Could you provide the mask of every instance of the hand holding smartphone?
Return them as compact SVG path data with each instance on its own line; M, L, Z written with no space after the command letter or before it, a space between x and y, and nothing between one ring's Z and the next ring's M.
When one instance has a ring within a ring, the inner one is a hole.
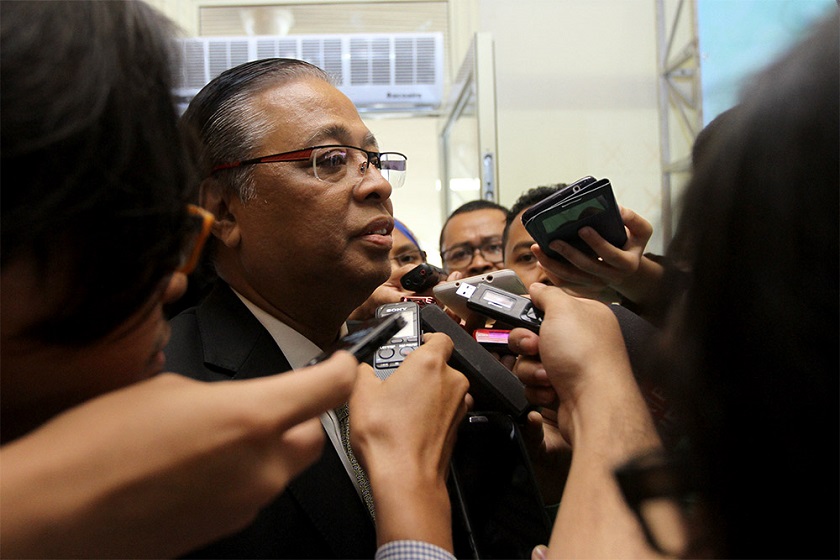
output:
M558 239L563 240L584 253L595 256L594 251L579 237L578 232L582 227L589 226L593 228L606 240L617 247L623 247L627 240L626 230L608 178L597 180L590 176L586 176L539 202L524 212L522 216L522 223L538 244L543 252L555 259L563 260L563 257L549 247L550 242Z

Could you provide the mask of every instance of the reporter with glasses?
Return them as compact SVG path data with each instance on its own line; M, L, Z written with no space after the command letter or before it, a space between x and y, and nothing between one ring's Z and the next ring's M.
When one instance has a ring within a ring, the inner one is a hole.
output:
M449 276L449 281L480 274L503 268L503 253L502 238L508 210L503 206L493 202L484 200L474 200L463 204L448 216L441 230L439 246L443 267ZM456 271L460 275L452 275Z
M168 369L205 381L238 381L301 368L347 331L346 319L390 276L395 223L390 195L405 180L406 156L398 152L381 150L351 101L334 86L326 72L304 61L278 58L248 62L220 74L194 97L181 120L183 128L200 136L202 172L199 201L216 219L208 250L220 279L204 301L172 318L172 337L166 351ZM190 557L351 558L373 557L379 544L409 540L408 548L444 555L453 549L445 477L455 426L465 411L466 377L446 365L453 346L447 336L431 334L384 383L376 379L369 367L356 383L348 414L339 406L320 415L326 443L321 457L239 533L188 553ZM443 515L422 514L441 504L446 507ZM351 449L346 450L348 417Z
M708 140L687 188L676 250L692 270L688 285L673 307L651 370L673 408L680 439L663 447L632 373L614 315L601 303L572 297L559 288L532 284L531 300L546 313L539 336L519 328L511 333L511 346L523 354L515 369L535 404L556 410L559 429L572 448L572 463L548 548L535 549L532 557L837 558L839 553L838 414L838 372L840 236L840 113L840 11L829 6L827 17L813 24L800 41L748 81L732 121Z

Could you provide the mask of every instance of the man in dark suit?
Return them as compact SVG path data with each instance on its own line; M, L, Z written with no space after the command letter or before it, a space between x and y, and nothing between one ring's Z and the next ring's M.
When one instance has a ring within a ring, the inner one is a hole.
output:
M382 153L351 101L332 85L328 76L316 67L297 60L269 59L244 64L215 78L195 97L181 120L185 128L200 135L205 179L201 186L201 204L216 216L210 252L219 280L203 302L172 319L172 338L166 350L167 369L207 381L232 380L262 376L299 368L346 331L345 319L389 276L393 226L391 189L402 184L406 157L398 153ZM192 554L199 557L289 557L346 558L373 557L376 549L375 526L348 456L342 450L337 416L332 410L320 417L329 440L319 461L298 478L243 531Z

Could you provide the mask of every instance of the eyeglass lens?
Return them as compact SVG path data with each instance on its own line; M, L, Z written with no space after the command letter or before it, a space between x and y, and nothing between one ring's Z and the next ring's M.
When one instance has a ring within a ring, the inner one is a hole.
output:
M655 550L668 556L687 557L704 541L705 516L702 495L697 489L700 485L692 478L683 461L659 451L643 454L629 461L614 472L626 501L634 511L649 543Z
M320 180L335 183L343 181L348 175L358 169L360 182L371 165L377 168L384 178L391 184L392 188L399 188L404 183L406 168L406 158L401 154L393 152L387 152L378 154L360 149L346 146L328 147L315 149L312 154L312 159L315 176Z
M490 262L497 263L502 260L502 245L500 240L491 240L477 247L467 244L456 246L444 252L443 256L445 261L452 266L456 267L467 266L474 260L476 249L481 254L483 258Z
M652 543L660 551L670 555L680 555L689 549L689 536L687 532L687 520L684 514L684 510L673 497L662 497L643 500L639 505L639 514L649 533Z
M421 264L425 258L425 254L417 249L413 251L408 251L397 255L390 259L398 265L396 266L403 266L411 264Z

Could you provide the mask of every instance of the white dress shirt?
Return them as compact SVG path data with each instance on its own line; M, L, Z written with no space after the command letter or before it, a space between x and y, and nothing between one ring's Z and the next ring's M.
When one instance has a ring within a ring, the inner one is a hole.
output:
M321 353L321 349L314 343L292 328L254 304L235 290L233 290L243 303L266 329L275 341L293 369L303 368L311 359ZM361 500L362 494L354 470L344 450L339 429L339 422L334 410L329 410L321 415L320 419L326 433L337 452ZM347 332L346 324L342 326L340 335L344 336Z

